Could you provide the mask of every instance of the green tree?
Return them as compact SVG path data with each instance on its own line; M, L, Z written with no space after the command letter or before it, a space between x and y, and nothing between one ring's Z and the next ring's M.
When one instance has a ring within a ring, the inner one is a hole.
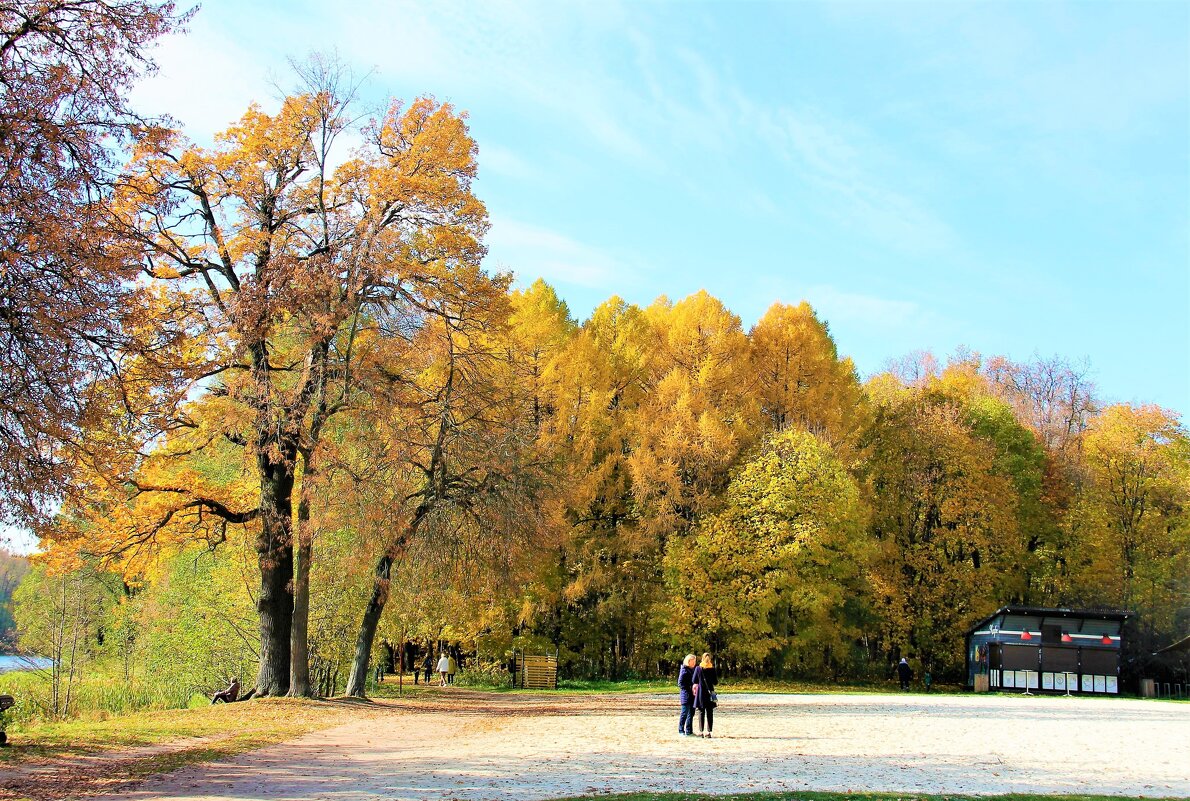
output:
M29 568L27 559L0 548L0 652L10 645L15 636L15 620L13 616L13 594L27 572Z
M65 717L72 712L76 688L81 673L100 653L100 633L111 598L110 576L106 577L91 564L79 562L72 569L52 571L40 566L32 569L16 590L14 602L19 647L22 652L50 659L50 666L34 671L46 680L48 688L43 705L47 714L55 719Z
M781 676L789 671L832 675L853 659L846 645L858 638L865 592L865 573L870 552L864 531L864 514L857 485L825 441L808 432L789 428L766 441L756 456L744 464L730 482L725 509L704 519L690 534L669 540L666 559L670 588L669 631L675 638L721 651L726 658L754 668L765 665Z

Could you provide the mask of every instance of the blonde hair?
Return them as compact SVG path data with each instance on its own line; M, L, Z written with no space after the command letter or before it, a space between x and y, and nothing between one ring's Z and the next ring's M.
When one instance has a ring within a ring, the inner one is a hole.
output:
M697 663L697 657L694 653L690 653L685 656L682 661L682 665L690 666L692 661Z
M714 666L712 655L709 653L704 653L702 657L701 666L703 668L713 668Z

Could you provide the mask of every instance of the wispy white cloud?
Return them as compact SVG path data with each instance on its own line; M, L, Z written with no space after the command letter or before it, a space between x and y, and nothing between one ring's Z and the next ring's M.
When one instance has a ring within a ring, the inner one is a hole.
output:
M832 218L857 235L909 254L936 253L956 248L960 242L957 233L930 205L899 186L891 173L904 171L882 155L888 150L873 134L853 124L845 124L819 109L761 106L738 92L734 98L747 122L796 176L810 188L817 202L817 211Z
M738 166L758 159L790 174L791 194L813 197L813 212L832 219L857 236L911 255L955 249L959 235L921 195L899 184L897 177L923 168L922 164L903 164L874 132L855 123L845 123L818 108L789 105L781 101L758 99L731 77L726 66L715 63L713 54L701 53L683 46L666 48L635 29L629 35L635 54L644 106L651 110L645 122L652 134L678 148L699 151L709 171L716 162L722 166L716 178L744 184L757 176L739 174ZM698 177L683 173L676 178L686 191L711 201L715 198ZM740 196L754 196L754 190L745 189Z
M329 41L350 42L352 59L374 65L381 76L417 83L420 91L449 92L462 90L533 107L542 124L561 124L605 150L625 158L648 163L654 156L633 130L630 116L619 106L625 88L598 64L597 37L625 21L619 3L579 4L566 14L546 13L539 7L507 2L444 2L430 4L411 2L364 2L341 8L309 7Z
M908 300L844 291L829 285L815 285L805 288L805 297L823 318L839 323L864 326L872 328L893 330L911 326L915 328L927 323L929 316L918 303Z
M640 265L627 258L585 243L560 232L502 217L494 217L487 240L489 251L488 261L498 268L511 270L520 282L530 282L540 277L557 286L570 285L604 290L610 294L635 286L641 273Z
M479 164L482 175L491 172L505 177L525 181L537 181L543 178L541 169L519 154L514 149L508 148L492 142L485 142L480 145Z

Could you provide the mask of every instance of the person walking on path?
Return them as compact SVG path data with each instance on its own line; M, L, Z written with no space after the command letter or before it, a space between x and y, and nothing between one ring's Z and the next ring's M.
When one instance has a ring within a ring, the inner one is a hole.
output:
M678 678L681 712L680 711L678 733L682 736L692 736L692 732L694 714L693 707L694 700L693 679L697 658L695 654L687 654L680 667Z
M449 669L449 659L444 651L441 655L437 665L437 670L439 674L440 686L446 687L447 683L447 677Z
M713 723L713 712L717 702L715 687L717 683L717 674L711 653L704 653L700 664L695 669L692 676L692 681L694 688L694 705L698 712L699 736L708 738L712 737Z
M896 669L900 682L900 689L906 691L910 689L910 680L912 677L912 670L908 663L906 658L902 657L896 667Z
M448 663L447 678L450 685L454 684L455 675L457 671L458 665L456 658L452 655L448 655Z
M424 683L428 686L430 683L431 675L434 665L431 652L428 649L427 652L422 663L422 670L424 673Z

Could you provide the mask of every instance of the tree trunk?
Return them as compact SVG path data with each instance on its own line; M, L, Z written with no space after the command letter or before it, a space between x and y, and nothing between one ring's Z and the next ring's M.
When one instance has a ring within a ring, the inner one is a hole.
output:
M296 697L308 697L312 695L310 681L308 641L308 628L310 593L309 583L313 535L310 518L310 501L317 475L317 466L312 455L305 459L297 516L298 547L296 552L293 585L293 616L291 626L290 680L289 695Z
M293 460L285 460L286 453L274 461L267 449L262 449L257 458L261 475L260 532L257 539L258 562L261 574L261 588L257 603L261 640L257 696L285 696L289 688L291 627L293 610L292 580L293 574L292 519Z
M373 592L365 611L357 639L354 656L345 695L365 698L365 686L371 652L377 628L387 600L393 559L386 553L378 562L375 574Z
M432 508L432 501L423 500L416 509L410 522L392 542L377 564L372 595L367 606L362 620L346 690L347 696L365 697L365 684L368 671L370 655L378 624L388 599L392 564L397 555L403 552L407 545L417 533L421 523Z
M310 682L308 640L309 596L309 578L312 553L312 541L300 532L301 523L299 516L299 545L295 555L293 617L291 622L290 653L290 678L289 695L295 697L308 697L312 695Z

